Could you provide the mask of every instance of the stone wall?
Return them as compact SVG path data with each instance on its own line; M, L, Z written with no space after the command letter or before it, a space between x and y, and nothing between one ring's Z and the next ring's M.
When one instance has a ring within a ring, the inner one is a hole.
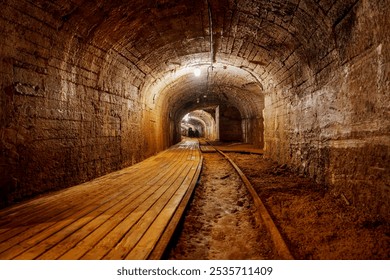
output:
M262 116L260 117L255 117L244 119L243 118L242 127L243 135L244 137L243 142L252 144L259 148L263 148L264 146L264 120Z
M83 182L139 161L157 151L155 136L156 113L144 113L139 92L143 77L141 72L130 65L128 60L113 50L108 51L104 42L81 22L77 24L67 23L67 18L58 16L51 9L49 14L44 6L25 1L10 1L1 5L0 28L2 38L0 45L0 144L0 207L15 201L50 190L62 188Z
M228 142L233 141L243 142L242 123L241 116L239 111L235 107L227 106L221 106L220 109L219 126L219 130L220 140Z
M352 204L366 210L374 215L380 215L389 218L390 198L390 103L389 85L390 38L387 28L390 24L389 18L390 10L386 1L359 1L353 8L335 21L333 26L335 41L335 45L325 57L310 62L309 67L301 66L299 75L308 77L305 81L289 88L276 88L265 97L265 139L266 155L274 160L294 166L300 173L310 176L330 187L335 196L344 195Z

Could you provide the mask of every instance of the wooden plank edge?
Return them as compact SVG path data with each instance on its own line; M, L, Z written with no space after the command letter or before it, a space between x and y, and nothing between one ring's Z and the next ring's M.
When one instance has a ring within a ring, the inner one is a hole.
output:
M177 209L171 219L168 223L156 245L151 252L147 258L147 259L152 260L157 260L161 259L166 250L167 247L170 242L173 235L183 215L194 190L201 172L203 165L203 157L204 156L200 155L200 159L198 164L197 169L188 189L187 190Z

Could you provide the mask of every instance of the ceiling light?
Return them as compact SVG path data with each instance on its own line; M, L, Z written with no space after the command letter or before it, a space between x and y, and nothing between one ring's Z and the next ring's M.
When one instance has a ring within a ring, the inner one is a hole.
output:
M199 68L195 68L194 71L194 75L197 77L199 77L201 73L201 70Z

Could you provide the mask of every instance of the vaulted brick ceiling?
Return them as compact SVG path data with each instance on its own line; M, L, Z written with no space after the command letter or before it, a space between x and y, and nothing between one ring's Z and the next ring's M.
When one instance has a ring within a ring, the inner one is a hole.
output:
M115 69L131 69L133 82L143 94L143 98L151 108L156 104L177 115L182 116L189 111L209 105L225 102L235 105L246 116L254 115L262 106L263 92L276 87L291 87L303 83L338 57L332 51L335 47L333 31L334 24L351 8L356 1L323 0L319 1L279 0L212 0L196 1L184 0L170 1L166 0L98 1L41 1L33 3L46 7L52 14L55 19L61 18L63 23L58 26L58 30L67 30L74 35L73 40L87 43L94 49L73 52L69 59L80 59L87 69L93 69L96 63L96 74L102 77L106 74L116 75ZM102 59L109 53L110 57L101 66L95 56L98 50ZM194 77L193 70L197 66L203 71L200 77ZM310 64L321 59L322 63ZM79 58L76 54L82 54L83 58ZM70 49L78 47L76 43ZM88 53L95 55L88 58Z

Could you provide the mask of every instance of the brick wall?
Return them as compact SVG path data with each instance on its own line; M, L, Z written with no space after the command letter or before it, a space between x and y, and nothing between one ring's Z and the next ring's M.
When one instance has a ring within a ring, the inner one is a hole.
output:
M355 206L365 208L371 215L381 215L389 218L390 196L390 135L389 54L389 33L385 30L389 23L390 6L383 1L359 1L356 5L338 16L334 15L333 25L335 44L329 43L327 56L313 55L309 65L298 65L301 69L299 79L304 81L297 83L292 80L293 87L279 87L265 96L265 144L267 156L282 163L287 163L293 166L301 173L312 177L330 187L337 198L343 193ZM327 16L333 17L330 11Z
M240 113L235 107L225 106L220 107L220 113L219 122L220 120L219 128L220 133L219 133L221 141L225 141L229 142L231 141L242 142L243 140L242 125L242 121Z
M18 1L9 1L2 5L2 14L0 18L0 26L3 38L0 43L0 85L1 89L0 138L1 142L0 149L0 207L15 201L50 190L62 188L95 178L109 172L135 163L156 152L154 115L142 113L143 107L139 92L144 74L113 49L107 50L104 42L100 42L97 34L94 39L89 37L92 31L87 29L86 22L70 23L64 15L73 7L57 6L54 2L50 7L40 6L40 2Z

